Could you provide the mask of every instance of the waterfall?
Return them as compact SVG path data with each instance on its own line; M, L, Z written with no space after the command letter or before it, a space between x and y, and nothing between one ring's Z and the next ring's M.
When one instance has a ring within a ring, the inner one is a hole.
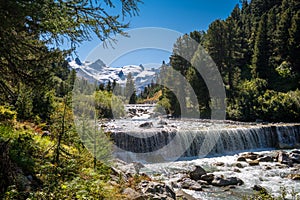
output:
M208 155L223 154L234 152L249 150L254 150L268 148L277 148L280 143L291 145L294 145L300 142L300 125L273 125L269 126L261 126L226 128L218 129L196 130L156 129L156 133L152 131L130 132L121 131L111 132L110 136L115 144L116 156L127 161L145 160L148 162L158 162L181 157L203 157Z

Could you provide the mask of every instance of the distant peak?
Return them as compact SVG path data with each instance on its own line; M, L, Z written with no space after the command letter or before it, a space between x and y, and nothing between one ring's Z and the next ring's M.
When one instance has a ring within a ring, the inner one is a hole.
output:
M77 57L75 60L76 64L80 66L82 66L83 65L79 58Z

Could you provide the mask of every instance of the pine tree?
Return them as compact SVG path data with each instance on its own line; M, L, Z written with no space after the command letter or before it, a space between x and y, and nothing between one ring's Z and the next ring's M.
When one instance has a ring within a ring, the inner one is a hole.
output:
M289 40L289 47L290 57L292 64L292 68L293 72L297 74L298 80L300 76L300 34L300 11L299 11L293 16L291 28L289 30L290 39ZM298 82L298 88L300 88L300 82Z
M112 89L112 85L110 79L106 85L106 89L105 87L106 91L110 92Z
M125 89L125 96L126 98L129 102L129 104L135 104L136 102L136 92L133 78L131 72L129 72L127 76L127 79Z
M114 79L112 85L112 91L114 91L116 87L117 84L116 79Z
M207 40L205 45L210 55L218 67L218 68L221 73L223 72L225 67L224 64L224 58L226 58L226 30L224 22L225 21L217 20L210 24L209 29L208 29L206 38Z
M277 59L281 61L281 62L286 60L288 55L288 50L287 52L286 47L288 47L289 35L289 29L291 26L291 8L288 8L286 11L285 9L281 15L281 17L277 27L276 36L276 45L277 49L276 50L278 57ZM281 64L280 62L279 64Z
M190 62L194 54L197 49L199 44L203 43L204 34L203 32L195 31L188 34L186 34L178 38L175 44L174 45L172 54L170 58L170 64L174 69L178 71L183 75L185 75L188 69L191 65Z
M268 67L269 61L268 49L267 32L267 16L268 15L264 14L261 19L259 26L257 35L255 43L254 52L252 63L252 76L255 78L268 79L269 71Z

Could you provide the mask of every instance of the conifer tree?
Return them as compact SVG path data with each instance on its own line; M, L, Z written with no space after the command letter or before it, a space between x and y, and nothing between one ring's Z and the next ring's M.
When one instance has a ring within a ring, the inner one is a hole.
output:
M252 74L254 78L268 79L269 71L268 67L269 61L268 62L269 57L268 52L267 30L267 16L268 15L264 14L261 19L259 25L258 31L255 43L253 58L252 63Z
M125 94L126 98L129 102L129 104L135 104L136 102L136 92L133 78L131 72L129 72L127 76L127 79L125 89Z
M289 40L289 46L290 60L291 58L293 72L295 73L299 81L300 73L300 31L300 11L298 11L293 17L291 27L289 30L290 39ZM298 88L300 88L300 82L298 82Z
M276 34L276 45L277 49L276 51L278 56L278 60L282 61L286 60L288 55L288 50L287 52L286 47L288 47L289 35L289 29L291 26L291 8L286 9L288 10L284 10L282 14L278 23ZM281 64L280 62L279 64Z
M115 2L108 0L103 2L86 0L80 1L23 1L9 0L11 1L0 0L0 18L3 19L0 28L0 93L5 95L0 95L1 101L6 102L15 106L18 98L18 87L23 84L33 90L36 88L45 89L46 91L40 93L41 96L35 99L47 98L47 90L54 88L53 83L53 76L65 62L64 61L66 55L72 53L80 43L86 40L90 40L94 34L102 41L106 41L114 34L119 33L126 36L124 30L128 26L115 11L111 12L115 7ZM137 6L140 0L126 0L121 2L121 14L124 16L137 14L138 10ZM65 52L59 49L60 45L64 45ZM34 107L39 104L33 104ZM33 108L37 110L40 108Z

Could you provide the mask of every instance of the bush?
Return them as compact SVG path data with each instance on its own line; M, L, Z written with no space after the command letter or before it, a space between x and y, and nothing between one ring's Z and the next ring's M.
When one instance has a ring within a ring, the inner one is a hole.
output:
M9 108L4 106L0 106L0 122L3 121L13 121L15 120L17 115L16 111L13 111Z
M257 119L261 119L266 121L277 122L299 122L300 116L300 91L298 90L285 93L272 90L266 90L266 84L264 80L258 79L249 81L245 81L240 87L240 92L238 98L234 101L229 102L227 109L227 115L230 119L244 121L254 121Z
M297 89L297 91L291 91L287 93L283 93L270 90L267 90L265 93L258 98L258 101L261 106L261 113L260 113L263 119L271 121L272 121L295 122L300 120L300 93Z
M168 99L165 97L163 97L157 104L157 105L155 109L156 112L163 114L167 113L167 114L171 113L171 105L169 99Z

